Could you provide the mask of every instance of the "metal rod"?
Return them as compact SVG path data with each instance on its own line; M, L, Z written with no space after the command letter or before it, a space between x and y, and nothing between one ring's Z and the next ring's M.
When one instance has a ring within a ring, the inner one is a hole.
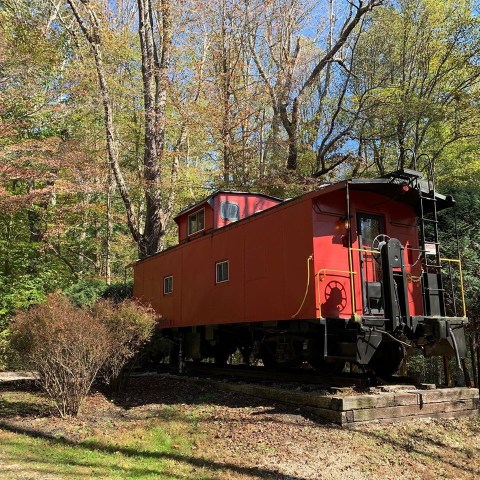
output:
M463 308L463 317L465 318L467 317L466 312L465 296L463 279L462 265L460 260L458 264L459 266L460 285L461 293Z
M349 270L353 272L353 264L352 245L351 222L350 197L349 180L346 183L346 207L347 211L348 231L348 252ZM351 301L352 318L355 318L356 312L355 297L355 293L354 276L350 274Z

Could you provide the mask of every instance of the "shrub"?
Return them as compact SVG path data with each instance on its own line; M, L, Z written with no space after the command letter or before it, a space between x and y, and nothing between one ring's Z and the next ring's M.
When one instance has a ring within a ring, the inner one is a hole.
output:
M70 300L74 304L79 307L92 307L97 300L102 297L108 286L102 280L96 279L90 280L81 280L67 288L64 293Z
M119 302L127 299L131 299L133 295L133 281L128 281L126 282L119 282L108 285L102 295L103 298L107 298L112 300L116 302Z
M149 340L152 335L155 324L155 317L152 309L142 306L131 300L125 300L120 303L115 303L111 300L101 300L95 306L93 310L94 314L105 327L107 329L109 342L109 355L101 370L101 374L106 384L109 384L117 380L127 362L133 358L135 354L144 343Z
M149 309L137 305L132 301L127 301L117 305L109 301L102 301L92 310L82 309L72 304L66 296L59 294L48 295L47 304L34 307L28 311L17 314L12 324L12 344L32 370L36 371L38 382L52 400L61 416L76 415L93 382L100 371L107 381L117 376L123 366L135 353L141 344L148 339L152 332L154 323L154 317Z
M28 311L17 314L13 323L13 344L31 368L37 372L37 380L53 401L61 416L76 415L96 376L105 361L105 353L108 349L107 329L104 324L99 324L89 312L76 307L63 295L53 294L48 296L46 304L34 307Z

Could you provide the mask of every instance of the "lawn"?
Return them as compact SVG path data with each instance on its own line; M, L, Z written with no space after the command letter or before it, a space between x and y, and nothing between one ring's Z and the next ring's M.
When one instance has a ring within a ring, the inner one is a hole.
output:
M320 423L277 405L242 396L211 391L206 388L162 378L134 380L126 393L110 396L97 392L89 396L77 419L61 419L52 415L48 401L40 392L27 387L20 388L2 387L0 391L0 473L2 479L71 479L92 478L125 479L129 478L154 479L245 479L269 478L294 480L313 479L367 479L384 478L399 479L478 478L480 474L480 417L451 420L425 420L387 425L372 425L350 430Z
M7 392L2 395L1 412L11 417L0 422L0 468L4 478L127 478L163 478L167 479L190 478L212 478L202 472L202 461L193 459L191 454L195 441L201 438L193 415L183 417L175 415L172 409L167 408L154 418L123 419L111 414L105 414L106 409L98 406L98 399L90 398L87 406L93 409L99 408L99 414L96 419L82 416L77 420L52 419L47 413L47 406L41 404L41 395L25 392Z

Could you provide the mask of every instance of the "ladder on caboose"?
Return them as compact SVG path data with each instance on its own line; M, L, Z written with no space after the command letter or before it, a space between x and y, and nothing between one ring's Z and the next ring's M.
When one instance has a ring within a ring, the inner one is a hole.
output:
M418 218L420 234L420 251L422 255L422 291L425 316L445 316L445 304L443 283L441 272L441 260L438 230L437 199L435 193L435 188L433 180L428 179L427 183L428 187L428 193L419 188L420 214Z
M422 275L421 275L424 316L445 316L445 301L441 270L441 260L439 239L437 199L435 190L434 173L433 169L430 165L426 181L422 173L416 170L402 169L391 173L386 176L394 183L403 183L417 190L419 195L418 215L417 219L419 230L419 251L422 263Z

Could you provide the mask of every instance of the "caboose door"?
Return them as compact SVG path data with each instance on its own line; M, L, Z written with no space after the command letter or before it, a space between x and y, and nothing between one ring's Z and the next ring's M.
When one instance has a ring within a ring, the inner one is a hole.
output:
M383 216L363 213L358 213L357 218L358 241L360 261L360 279L362 286L362 295L363 313L367 315L383 314L382 270L380 258L380 254L372 252L377 248L375 246L385 233L384 226L384 221Z

